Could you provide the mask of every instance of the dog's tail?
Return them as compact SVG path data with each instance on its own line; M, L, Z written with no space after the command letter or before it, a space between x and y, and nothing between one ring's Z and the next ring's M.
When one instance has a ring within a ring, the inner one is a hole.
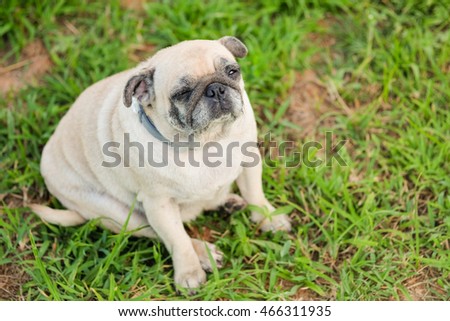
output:
M80 214L75 211L69 210L61 210L53 209L49 207L43 205L37 204L29 204L30 209L39 216L45 221L50 223L65 226L73 226L82 224L87 220L80 215Z

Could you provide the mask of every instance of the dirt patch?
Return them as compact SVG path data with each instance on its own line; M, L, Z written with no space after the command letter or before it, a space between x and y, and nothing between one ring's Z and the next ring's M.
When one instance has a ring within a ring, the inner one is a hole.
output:
M438 294L445 295L445 291L440 287L436 284L435 280L440 277L439 272L438 272L431 268L426 267L418 271L416 275L405 280L403 283L409 295L409 297L404 294L403 292L399 292L400 299L403 300L424 301L429 300L434 300L438 299L435 293L440 293Z
M289 299L291 299L295 301L310 301L323 300L317 293L313 291L308 288L299 288L295 294Z
M307 37L308 41L309 40L317 46L321 48L330 48L336 44L336 39L332 36L328 34L318 33L309 33Z
M23 50L18 61L16 62L6 61L0 67L0 93L15 92L31 84L36 84L42 76L50 70L53 64L52 63L49 54L41 40L35 40L27 45Z
M26 236L21 240L17 241L17 234L11 236L11 242L14 244L18 244L15 251L19 255L16 257L11 257L10 261L7 257L1 258L8 263L0 264L0 301L5 300L25 300L22 293L22 285L29 281L30 279L29 275L25 272L24 267L19 264L22 261L32 259L33 255L30 253L31 249L28 236ZM9 219L3 209L10 208L17 208L25 206L24 203L28 198L27 190L22 189L24 195L12 194L0 194L0 201L5 205L0 207L0 215L2 220L9 224ZM24 214L25 216L29 214Z
M20 187L21 195L19 191L15 193L4 193L0 194L0 202L3 202L4 207L12 209L15 208L20 208L28 206L28 204L32 203L36 203L41 204L48 202L48 195L39 195L35 189L31 187ZM2 207L0 207L0 214L2 214Z
M309 301L324 300L317 293L307 287L301 287L296 290L295 294L289 297L290 300L295 301ZM282 279L281 279L277 282L277 286L287 291L291 290L295 285L293 282Z
M368 83L367 84L365 80L356 80L362 84L361 88L357 93L357 95L353 101L349 103L350 107L356 109L358 109L372 102L380 95L381 91L381 85L376 83ZM387 108L391 108L389 107L385 104L382 108L382 109Z
M336 38L327 32L339 22L333 16L328 16L318 21L317 25L323 32L313 32L309 33L307 37L312 43L321 48L330 48L336 44Z
M217 231L212 229L206 226L196 227L198 226L188 226L187 228L187 232L190 237L212 243L213 243L222 235Z
M315 136L317 127L321 122L328 127L332 127L334 123L333 119L322 119L324 114L337 110L335 99L331 94L333 92L321 81L313 70L305 70L302 72L296 72L294 84L289 93L290 99L290 105L286 113L286 116L288 120L299 127L299 130L290 130L289 134L298 139Z
M120 4L123 8L136 11L140 11L144 10L144 5L146 2L146 0L121 0L120 3Z
M22 285L29 281L30 277L26 273L23 268L16 263L8 263L6 264L0 265L0 300L25 300L21 292Z
M129 60L130 60L137 63L141 62L151 57L157 51L157 47L155 45L147 43L140 43L142 44L137 44L130 46L128 56Z
M4 203L6 208L11 208L9 209L18 208L25 206L24 197L21 195L9 193L7 194L0 194L0 201ZM4 214L2 208L4 207L0 207L0 214Z
M320 49L311 56L311 63L319 65L325 64L325 55L329 55L333 58L337 58L338 54L333 48L337 42L336 38L331 34L330 29L335 28L338 24L338 20L332 16L328 16L317 22L318 31L309 33L307 36L308 43L312 43L316 47Z

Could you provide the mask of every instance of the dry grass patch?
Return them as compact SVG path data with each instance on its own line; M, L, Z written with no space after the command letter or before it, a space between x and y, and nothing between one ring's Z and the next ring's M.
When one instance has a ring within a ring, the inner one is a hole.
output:
M42 77L52 68L53 64L49 54L41 40L38 39L28 44L23 50L20 57L16 63L9 60L3 63L0 67L0 93L5 94L11 91L16 92L25 87L31 84L33 85L37 84Z
M25 300L21 292L22 285L29 281L30 277L26 273L23 268L16 263L8 263L6 264L0 265L0 300Z
M327 86L320 80L315 71L311 70L305 70L302 72L296 72L295 77L295 81L290 91L290 105L287 111L286 116L288 120L298 126L300 130L292 130L288 133L296 138L316 137L318 124L331 128L334 122L333 118L322 118L327 113L336 110L335 104L327 89Z

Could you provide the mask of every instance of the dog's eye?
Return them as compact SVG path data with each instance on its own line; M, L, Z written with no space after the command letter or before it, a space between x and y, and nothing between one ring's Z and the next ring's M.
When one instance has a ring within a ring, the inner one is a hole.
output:
M226 67L226 72L227 76L234 80L237 80L239 76L240 72L240 68L239 65L235 64L233 64Z
M231 69L228 71L228 75L231 76L236 76L239 72L239 70L237 69Z
M181 99L189 97L192 92L192 90L188 89L184 89L180 91L174 95L174 98L179 99Z
M185 90L179 93L180 96L184 96L188 94L190 94L191 91L189 90Z

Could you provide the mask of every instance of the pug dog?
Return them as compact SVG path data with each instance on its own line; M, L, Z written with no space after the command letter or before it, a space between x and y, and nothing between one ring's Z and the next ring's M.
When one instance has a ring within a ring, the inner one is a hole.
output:
M188 237L183 223L194 219L204 211L223 207L231 211L252 204L265 211L252 211L251 218L263 231L291 230L290 219L285 215L269 215L275 210L264 195L262 184L262 161L257 145L257 126L236 58L247 56L247 47L235 37L226 36L218 40L199 40L185 41L159 51L152 57L135 68L109 77L94 84L84 91L62 119L43 150L41 162L41 172L48 189L68 210L59 210L35 203L29 207L45 221L64 226L78 225L91 219L100 219L102 225L116 233L126 229L137 236L160 239L168 250L173 260L175 282L177 286L191 289L196 288L206 281L206 272L222 265L222 253L212 244ZM231 193L234 180L242 196Z

